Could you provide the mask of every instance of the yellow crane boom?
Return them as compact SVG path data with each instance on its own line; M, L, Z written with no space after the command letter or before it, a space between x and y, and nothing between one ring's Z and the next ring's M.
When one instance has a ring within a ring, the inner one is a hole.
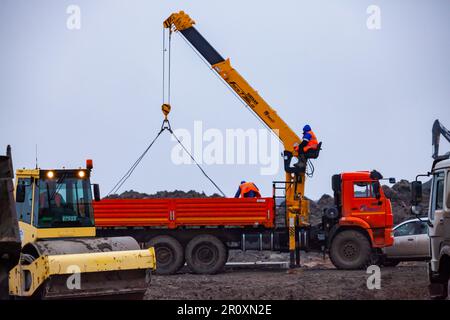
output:
M305 170L289 166L291 158L296 155L293 144L302 142L299 137L276 112L243 77L239 72L234 69L231 65L230 59L224 59L194 27L195 21L190 18L185 12L181 11L171 15L164 21L163 26L173 32L179 32L211 66L212 68L262 121L278 136L284 147L285 151L285 161L286 177L285 184L286 206L286 221L289 228L289 244L291 255L291 265L296 255L298 260L298 255L295 237L295 227L309 226L309 201L304 197L305 183Z

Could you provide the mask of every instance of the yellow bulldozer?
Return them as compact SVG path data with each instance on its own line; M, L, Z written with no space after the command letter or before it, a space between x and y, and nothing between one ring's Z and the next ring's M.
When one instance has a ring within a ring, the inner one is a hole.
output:
M99 187L90 183L92 161L88 160L86 168L53 170L31 169L17 170L14 191L11 149L8 145L6 156L0 156L0 298L28 298L51 299L84 298L142 298L150 282L150 272L155 269L155 254L153 248L141 250L137 242L130 237L96 238L92 201L100 199Z

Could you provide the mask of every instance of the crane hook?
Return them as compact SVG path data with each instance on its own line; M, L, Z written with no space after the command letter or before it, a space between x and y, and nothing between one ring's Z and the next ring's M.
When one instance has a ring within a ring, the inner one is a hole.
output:
M163 104L161 108L164 115L164 120L162 125L161 130L162 131L166 129L168 129L170 132L171 130L171 128L169 120L168 121L168 116L171 110L171 108L170 104Z
M163 104L161 108L164 115L165 116L165 120L168 120L168 116L171 110L171 106L168 104Z

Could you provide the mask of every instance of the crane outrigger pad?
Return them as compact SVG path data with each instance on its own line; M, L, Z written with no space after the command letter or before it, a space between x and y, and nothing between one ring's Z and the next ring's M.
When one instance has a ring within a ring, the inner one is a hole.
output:
M121 299L143 297L150 282L149 270L155 269L155 254L153 248L140 250L138 243L132 237L119 237L115 238L98 238L51 240L38 241L32 245L36 251L30 260L31 255L27 255L28 259L13 269L10 273L10 295L26 297L37 297L43 299L96 298L117 298Z

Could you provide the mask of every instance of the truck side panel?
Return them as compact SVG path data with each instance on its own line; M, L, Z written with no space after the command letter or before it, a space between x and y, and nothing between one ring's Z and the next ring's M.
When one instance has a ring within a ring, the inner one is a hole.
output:
M262 226L269 228L274 228L274 203L272 198L246 198L242 199L228 198L190 198L188 199L105 199L93 204L97 227L166 227L172 229L183 226Z

